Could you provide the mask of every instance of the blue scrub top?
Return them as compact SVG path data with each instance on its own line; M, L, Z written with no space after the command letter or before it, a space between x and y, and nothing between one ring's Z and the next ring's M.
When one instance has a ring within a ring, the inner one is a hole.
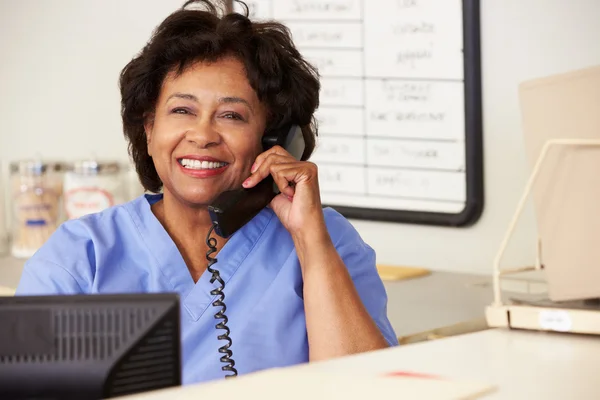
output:
M225 342L216 338L224 331L215 329L214 313L219 310L212 305L210 274L205 272L195 284L183 259L172 239L151 211L150 205L161 199L161 195L144 195L128 203L64 223L38 252L26 262L16 295L101 293L178 292L182 301L181 320L183 371L183 383L187 384L221 378L225 375L218 350ZM233 344L231 348L238 372L242 374L269 368L308 362L308 345L303 302L303 282L299 263L291 236L271 209L265 208L255 218L234 234L218 253L216 267L226 283L225 300ZM397 339L388 319L386 310L387 298L384 287L376 269L375 253L362 239L350 223L333 209L327 208L324 213L329 233L353 280L363 303L390 345L397 345ZM197 239L199 245L204 243L205 237Z

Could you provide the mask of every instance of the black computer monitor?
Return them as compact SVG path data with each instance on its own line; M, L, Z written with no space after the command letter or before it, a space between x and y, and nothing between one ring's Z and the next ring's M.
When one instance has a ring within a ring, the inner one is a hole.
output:
M156 294L27 296L0 297L0 399L103 399L181 385L180 305L178 294Z

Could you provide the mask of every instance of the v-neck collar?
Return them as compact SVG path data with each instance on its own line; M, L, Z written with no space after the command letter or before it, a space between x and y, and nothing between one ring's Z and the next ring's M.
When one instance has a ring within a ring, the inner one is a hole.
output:
M158 268L176 292L180 294L184 307L188 312L193 320L198 320L203 314L214 297L209 292L215 288L214 284L210 283L211 275L207 270L202 274L199 280L195 283L177 247L167 232L151 210L151 205L162 199L162 194L146 194L130 203L132 214L141 236L146 245L147 249L155 258ZM232 235L215 257L219 261L214 265L226 283L230 280L256 244L274 215L269 209L263 209L258 215ZM206 237L198 238L199 245L203 244Z

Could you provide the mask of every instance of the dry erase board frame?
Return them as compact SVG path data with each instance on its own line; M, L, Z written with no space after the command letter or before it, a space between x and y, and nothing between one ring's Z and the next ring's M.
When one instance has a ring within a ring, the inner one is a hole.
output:
M459 213L449 213L395 210L375 208L355 207L350 207L337 204L324 204L324 207L332 207L348 218L429 225L448 226L460 227L473 225L481 216L484 204L483 153L482 93L481 84L480 21L480 0L462 0L463 34L464 85L465 123L465 161L466 183L466 200L464 209Z

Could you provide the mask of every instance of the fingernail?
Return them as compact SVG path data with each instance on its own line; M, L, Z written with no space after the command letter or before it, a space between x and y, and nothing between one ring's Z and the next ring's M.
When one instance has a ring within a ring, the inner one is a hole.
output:
M254 173L256 171L257 167L256 163L254 163L251 168L251 173Z
M246 187L249 183L249 179L245 180L242 184L242 186Z

